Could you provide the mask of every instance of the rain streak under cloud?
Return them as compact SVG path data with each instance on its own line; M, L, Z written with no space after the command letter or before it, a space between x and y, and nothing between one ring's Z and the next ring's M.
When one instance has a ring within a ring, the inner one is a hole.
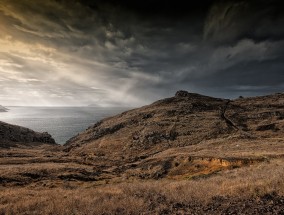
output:
M147 104L157 99L173 95L175 91L182 89L218 97L234 98L240 95L251 96L284 91L284 18L279 1L205 1L189 5L180 2L148 1L137 3L133 1L121 1L53 0L40 1L28 0L0 0L0 101L2 105L33 105L82 106L92 104L102 106L138 106Z

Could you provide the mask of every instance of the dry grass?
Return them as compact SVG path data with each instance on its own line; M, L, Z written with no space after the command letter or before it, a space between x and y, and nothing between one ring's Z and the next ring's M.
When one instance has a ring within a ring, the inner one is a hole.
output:
M0 148L0 214L63 214L186 214L284 214L284 148L283 139L284 121L283 94L256 98L231 101L215 99L194 94L187 94L159 101L153 104L106 119L73 138L66 147L43 145L18 144L15 148Z
M269 163L263 163L248 167L225 171L212 177L195 180L172 181L168 180L149 181L143 182L135 181L131 183L122 183L95 187L90 183L84 183L79 186L72 183L58 186L54 188L47 188L39 186L34 186L6 188L4 187L0 188L0 214L96 214L181 214L185 211L189 212L195 208L199 208L209 204L214 198L219 197L234 199L256 199L260 196L270 193L275 192L279 195L284 196L284 161L280 159L273 160Z

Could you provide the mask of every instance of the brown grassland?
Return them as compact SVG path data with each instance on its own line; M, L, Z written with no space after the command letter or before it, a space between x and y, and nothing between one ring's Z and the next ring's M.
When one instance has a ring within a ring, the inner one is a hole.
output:
M105 179L97 180L88 175L89 178L71 177L83 171L92 171L92 167L87 165L73 162L77 159L64 159L63 152L41 149L14 149L14 156L10 152L10 157L6 158L7 154L2 153L0 175L1 182L0 191L0 214L118 214L240 214L284 214L284 157L278 155L273 158L238 168L238 166L216 171L211 174L201 174L193 178L179 178L174 180L169 177L156 180L129 179L111 180ZM70 172L69 177L60 177L67 172ZM53 161L45 160L53 154ZM19 156L18 151L24 153Z
M0 132L0 137L6 138L6 143L1 145L0 139L0 214L56 214L60 215L81 214L195 214L284 214L284 94L276 94L268 96L237 99L232 101L208 97L179 90L175 97L164 99L147 106L129 111L103 120L90 127L85 131L70 139L64 147L54 144L48 135L35 134L29 130L5 124ZM18 143L27 139L26 134L32 140L46 140L52 144L34 143ZM18 141L10 144L11 138ZM13 129L19 132L13 133Z
M169 180L140 182L140 181L101 186L97 187L91 183L77 183L67 182L60 185L53 184L52 188L34 185L23 187L1 187L0 210L0 214L112 214L179 214L202 213L235 212L252 213L256 211L263 214L267 211L277 213L283 212L284 196L284 169L283 160L275 160L270 163L263 163L253 167L248 167L226 171L206 179L173 181ZM278 199L270 199L268 195L279 195L283 197ZM257 208L251 208L252 203L257 202Z

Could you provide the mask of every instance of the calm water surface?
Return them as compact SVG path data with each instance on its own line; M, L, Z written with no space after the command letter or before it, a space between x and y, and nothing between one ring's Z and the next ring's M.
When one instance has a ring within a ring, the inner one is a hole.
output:
M82 132L91 125L104 118L110 116L120 113L127 110L132 109L130 108L114 107L110 108L92 107L8 107L10 111L6 112L0 112L0 120L5 122L30 128L41 133L46 131L51 134L57 143L63 144L69 139L78 133Z

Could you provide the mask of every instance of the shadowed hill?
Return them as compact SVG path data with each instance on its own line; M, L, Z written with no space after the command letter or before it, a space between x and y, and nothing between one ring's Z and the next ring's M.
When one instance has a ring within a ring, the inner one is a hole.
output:
M0 121L0 148L13 147L18 145L37 145L45 143L48 144L56 144L54 140L51 136L51 135L46 132L42 133L36 132L30 129L19 126L13 125L6 123Z

